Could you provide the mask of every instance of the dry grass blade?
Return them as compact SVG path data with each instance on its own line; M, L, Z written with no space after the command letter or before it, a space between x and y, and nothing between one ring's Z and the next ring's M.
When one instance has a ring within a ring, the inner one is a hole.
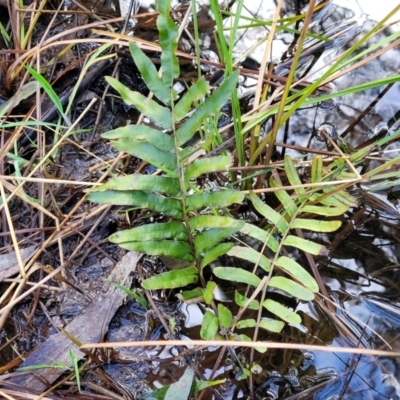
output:
M306 38L307 33L314 11L316 0L311 0L308 6L308 10L306 16L302 30L300 35L298 47L297 47L290 70L288 82L286 83L285 87L279 107L274 125L270 135L270 140L264 162L266 165L270 162L275 144L278 129L282 124L281 120L285 106L287 97L289 96L289 93L297 66L298 61L302 52L303 45Z
M301 351L305 349L326 352L357 354L373 356L400 357L400 352L358 348L350 347L324 346L312 345L303 343L299 344L292 343L272 342L265 341L261 342L247 342L237 341L215 340L205 341L207 340L157 340L155 341L140 341L104 343L87 343L80 347L83 349L106 348L128 347L133 346L145 347L158 345L163 346L216 346L237 347L254 348L279 349L286 349L299 350Z

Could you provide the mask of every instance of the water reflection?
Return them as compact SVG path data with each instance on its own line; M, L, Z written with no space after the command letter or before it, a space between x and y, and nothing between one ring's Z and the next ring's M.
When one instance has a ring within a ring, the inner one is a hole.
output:
M399 399L398 379L400 378L399 358L390 358L331 353L312 352L314 358L311 362L307 361L306 370L314 366L317 375L329 373L336 379L315 395L314 400L323 400L335 398L365 400L369 399L382 400L390 398ZM389 344L394 351L399 351L400 319L400 310L399 305L386 302L379 298L360 297L341 303L343 310L343 320L346 324L364 343L369 343L368 348L387 349ZM342 338L336 337L331 342L332 346L344 347L348 345ZM361 337L360 332L366 337L364 341ZM310 360L310 354L305 359Z

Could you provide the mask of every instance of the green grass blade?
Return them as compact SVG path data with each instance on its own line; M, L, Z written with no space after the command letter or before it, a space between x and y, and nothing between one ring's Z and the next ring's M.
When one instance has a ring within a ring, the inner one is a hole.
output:
M78 79L75 83L75 85L70 95L68 104L66 108L66 113L69 113L72 107L78 91L81 86L82 81L88 72L89 68L96 62L100 62L104 61L108 58L113 57L109 53L104 56L100 57L103 53L107 51L114 44L110 43L106 43L97 48L97 49L86 61L82 69Z
M60 100L58 96L50 84L41 74L31 67L30 66L26 66L26 68L29 72L36 80L45 91L60 114L63 115L64 111L63 112L63 107Z
M147 301L142 297L133 291L124 286L117 283L113 283L114 285L136 301L146 310L149 310L149 305Z
M77 385L79 392L81 392L80 377L80 373L78 363L78 359L76 355L70 350L69 352L69 356L71 360L72 365L76 380Z
M3 38L4 42L5 42L6 48L9 48L10 40L11 40L9 35L7 31L4 27L4 26L0 21L0 33Z
M194 398L199 398L196 396L198 392L199 392L210 387L218 385L223 384L226 382L226 379L219 379L221 380L207 381L201 381L195 380L193 388L192 396L193 394Z

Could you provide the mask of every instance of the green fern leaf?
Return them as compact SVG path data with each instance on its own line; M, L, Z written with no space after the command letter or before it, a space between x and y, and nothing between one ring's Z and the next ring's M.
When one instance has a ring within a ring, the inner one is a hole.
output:
M194 239L194 243L196 251L196 258L204 251L213 247L219 243L224 239L225 239L235 234L238 230L237 226L232 228L213 228L206 231L202 233L196 235Z
M263 269L267 272L270 272L271 262L267 257L255 250L251 248L244 247L238 246L234 246L228 253L228 255L247 261L253 264L257 264Z
M177 296L180 300L181 299L189 304L191 300L195 300L195 301L199 299L201 302L203 299L203 295L204 289L198 287L192 290L183 291L178 294Z
M325 206L327 207L323 206L305 205L307 206L302 207L302 212L305 213L310 213L329 217L334 216L338 216L343 215L347 210L348 212L348 207L344 205L333 207Z
M258 240L264 244L265 243L272 251L276 253L278 250L279 246L279 242L269 233L255 226L248 223L245 223L243 227L240 231L244 234L245 234L253 238Z
M233 243L229 242L227 243L221 243L206 251L201 261L200 267L201 269L201 275L204 268L218 258L229 252L229 251L234 245Z
M184 287L190 284L196 283L198 280L198 273L195 267L192 266L184 269L175 270L166 272L153 277L149 278L142 282L142 286L144 289L151 290L172 289L177 288Z
M226 280L233 282L237 282L250 285L256 287L261 283L261 280L254 274L250 272L240 268L230 267L217 267L212 271L218 278Z
M261 328L268 331L276 333L280 333L284 327L285 324L281 321L276 320L268 318L262 318L258 325Z
M186 209L188 213L195 210L199 210L205 207L216 208L228 207L233 204L243 202L244 196L241 192L233 190L222 190L218 192L194 194L186 199Z
M88 194L88 199L93 202L101 204L108 204L129 206L133 206L141 208L147 208L150 210L160 212L178 219L183 219L182 205L180 201L175 199L162 197L162 196L150 193L146 193L141 191L119 191L109 190L104 192L96 192Z
M328 255L329 251L322 245L316 243L296 236L290 235L289 235L284 239L283 244L287 246L291 246L299 249L311 254L316 255Z
M252 192L248 197L257 211L273 224L277 226L278 230L283 234L287 232L289 228L288 222L277 212L272 208L266 204L257 196Z
M275 301L270 299L268 299L263 302L263 306L269 311L273 314L277 316L288 323L293 325L297 325L301 323L301 318L300 316L278 302Z
M284 164L286 175L291 185L295 186L296 185L302 185L302 183L299 176L296 168L291 157L287 155L285 155L284 162ZM302 202L306 200L306 196L300 196L305 193L305 188L301 187L300 188L296 188L294 189L296 194L299 195L299 201Z
M118 92L123 100L126 104L135 106L138 110L159 125L165 129L170 130L172 129L172 115L169 109L162 106L153 100L149 99L137 92L132 91L125 86L114 78L110 77L106 77L106 81Z
M218 112L223 105L227 102L236 85L239 75L239 71L236 71L230 75L213 94L209 97L205 103L200 106L191 117L186 120L176 133L178 146L181 146L191 139L195 133L200 127L205 118Z
M203 76L198 81L191 86L184 95L175 106L173 111L174 115L175 121L178 122L185 117L191 108L193 102L200 99L204 98L209 89L209 85Z
M269 280L268 285L269 287L273 287L284 291L288 293L293 297L305 301L310 301L314 300L314 294L303 286L292 280L284 277L274 276Z
M155 397L156 399L171 400L175 400L179 398L187 400L190 399L192 390L194 385L194 370L188 366L185 371L178 381L170 385L166 391L165 395Z
M121 151L123 151L147 162L156 167L160 169L171 176L176 177L177 175L177 167L176 158L169 153L159 149L153 145L145 142L138 141L135 139L121 139L115 142L111 142L114 147Z
M161 101L167 105L171 105L171 91L169 87L159 78L157 70L153 63L147 55L134 43L130 42L129 46L132 57L141 74L143 80L150 91Z
M139 142L146 142L153 145L159 149L171 154L171 155L175 155L175 146L173 137L156 129L150 127L145 125L127 125L127 126L115 129L102 134L103 138L112 140L119 139L133 139Z
M294 216L297 210L297 206L293 199L290 196L285 190L277 190L273 192L283 206L290 217ZM270 182L271 187L275 188L279 188L281 186L272 178L271 177Z
M192 217L189 221L189 225L192 232L196 230L203 230L209 228L232 228L236 230L235 233L241 229L244 225L244 221L240 220L236 220L232 218L228 217L219 216L213 215L199 215L201 216Z
M180 196L180 189L179 182L176 178L148 175L137 174L122 176L112 178L104 184L95 187L85 191L88 193L108 190L127 191L132 190L149 191L163 193L173 196Z
M346 205L348 210L351 207L358 207L359 203L358 199L350 194L344 190L340 190L338 191L336 186L323 187L323 193L318 193L311 196L311 201L318 202L325 205L339 206ZM324 197L323 199L319 200L320 197Z
M224 305L220 304L218 304L218 315L220 326L223 328L228 328L230 327L233 320L232 312L226 307Z
M160 0L156 2L159 13L159 17L157 19L157 25L159 32L159 43L162 49L161 60L162 74L162 78L166 86L172 88L174 79L178 77L180 72L178 59L176 55L178 35L178 28L170 16L170 10L171 0Z
M195 178L209 172L214 172L218 170L227 170L230 166L232 162L231 157L227 156L216 156L218 157L206 158L196 160L187 167L185 171L185 180L188 181L193 178Z
M241 294L237 291L235 291L235 300L236 304L240 306L240 307L244 307L247 303L248 302L248 298L247 298ZM259 303L257 300L253 300L249 303L248 308L254 310L258 310L259 308Z
M305 229L316 232L333 232L337 230L341 226L342 222L340 221L325 221L306 219L296 218L292 223L291 227L294 228Z
M216 282L208 281L206 287L206 288L203 292L203 297L205 302L209 305L214 299L214 291L217 286Z
M332 195L333 198L345 205L349 207L347 208L354 207L359 207L360 203L358 199L350 194L343 190L340 190ZM327 191L324 190L325 194Z
M130 242L135 241L162 240L172 239L177 240L188 240L188 236L185 225L182 222L176 221L165 223L154 223L140 226L135 228L117 232L113 234L109 237L109 240L114 243Z
M288 274L294 279L296 280L309 290L314 293L318 292L319 288L317 283L313 277L298 263L294 260L290 258L285 256L281 256L275 261L275 265Z
M312 183L320 182L322 181L323 171L323 164L322 157L320 156L315 156L313 159L312 163L311 174L311 179Z
M214 315L214 313L208 310L207 310L204 315L200 332L200 336L205 340L213 340L218 332L219 324L218 318Z
M241 320L237 322L236 327L238 329L254 328L256 326L256 322L255 319L247 319L245 320Z
M154 241L132 242L127 242L119 243L119 246L125 249L138 252L144 253L149 255L160 256L164 256L172 258L179 260L189 261L190 262L194 260L189 244L185 241L175 241L166 240L162 241Z

